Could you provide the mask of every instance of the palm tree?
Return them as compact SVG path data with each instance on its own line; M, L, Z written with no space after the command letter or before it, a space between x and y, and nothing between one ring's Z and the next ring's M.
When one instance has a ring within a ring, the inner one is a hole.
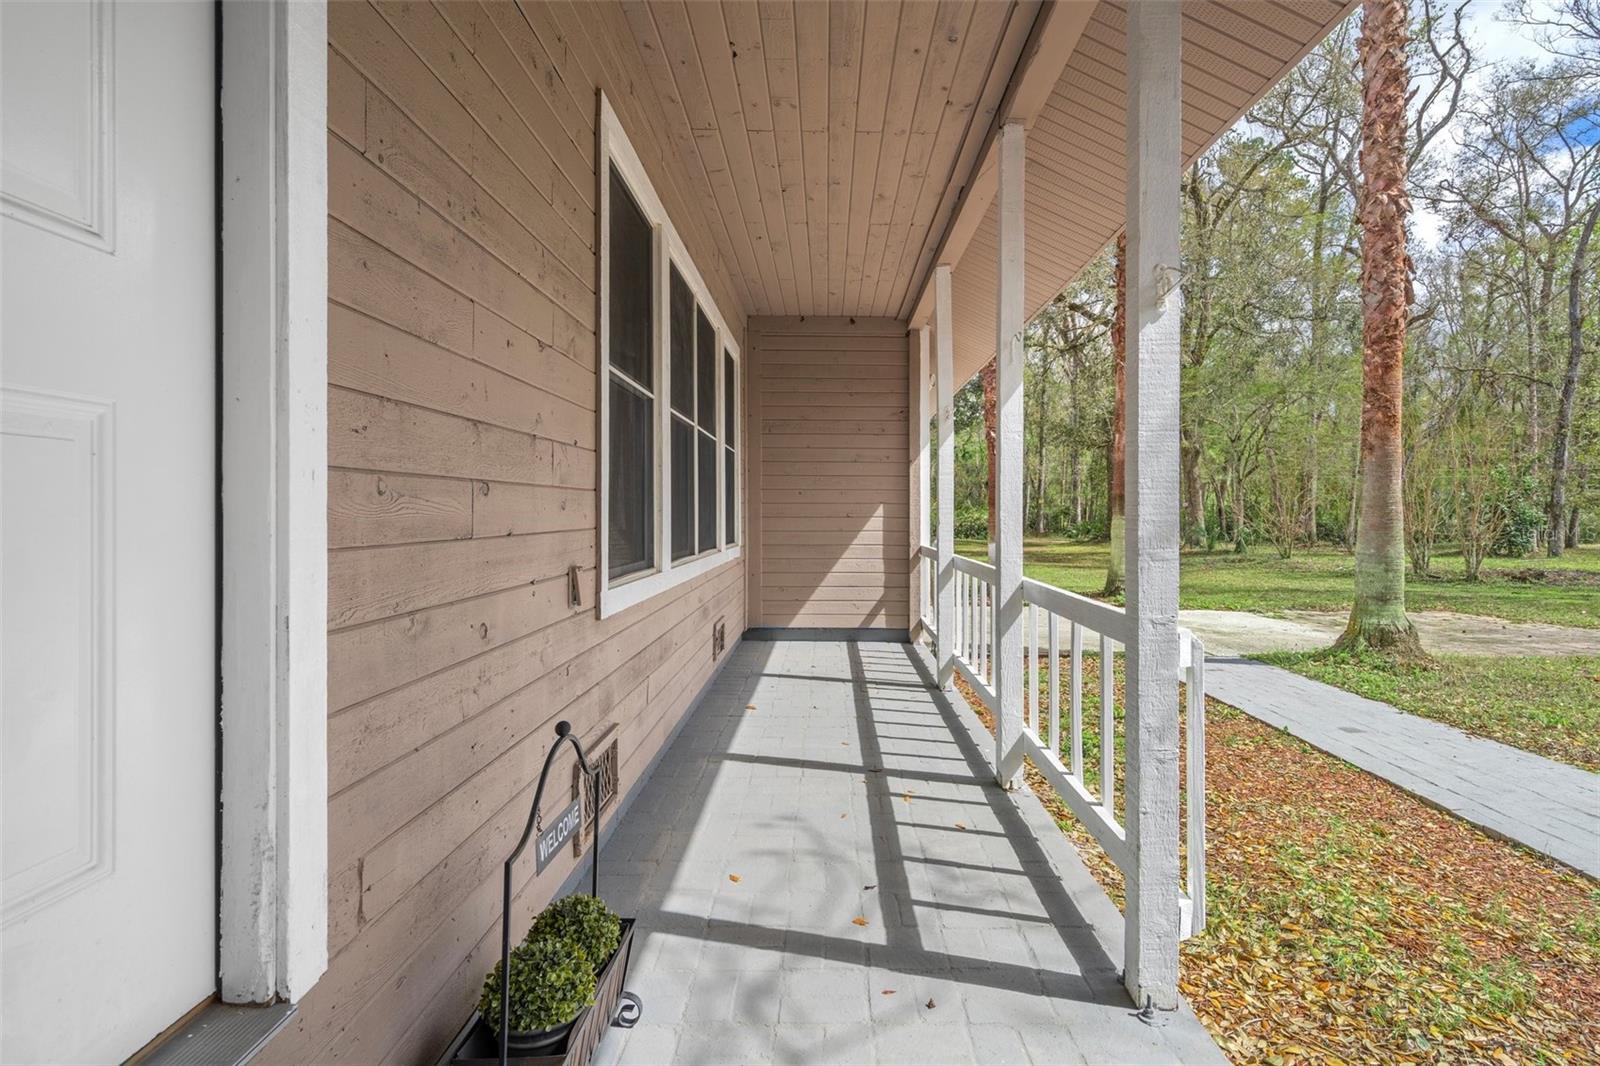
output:
M1108 465L1108 508L1110 539L1109 561L1103 596L1119 595L1124 589L1125 575L1125 389L1126 285L1126 236L1124 232L1117 237L1114 267L1115 285L1115 306L1112 330L1112 345L1115 388L1115 396L1111 419L1110 455Z
M1405 222L1411 206L1407 194L1408 13L1405 0L1364 0L1362 30L1356 45L1363 85L1358 213L1362 230L1363 396L1360 438L1362 469L1361 510L1355 552L1355 599L1347 627L1335 646L1339 650L1376 650L1399 656L1422 656L1421 644L1405 610L1405 565L1402 441L1403 362L1411 292Z

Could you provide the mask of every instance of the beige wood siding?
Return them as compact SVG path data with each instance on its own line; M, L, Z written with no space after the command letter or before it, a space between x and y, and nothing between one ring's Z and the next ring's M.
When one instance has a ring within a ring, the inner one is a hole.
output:
M749 420L752 520L751 626L904 629L908 623L909 492L908 479L907 337L904 323L885 319L812 318L751 318L747 359L752 380Z
M330 969L258 1062L432 1062L469 1010L498 951L500 864L520 831L555 720L567 718L586 739L617 727L624 790L634 784L712 673L711 628L721 618L735 640L745 627L744 563L736 561L603 622L596 619L597 495L595 91L605 89L725 317L742 329L744 313L666 127L621 10L611 5L329 5L329 283L330 413L329 764ZM569 851L538 879L525 863L516 920L522 927L573 868ZM546 807L565 802L571 774L565 756ZM578 566L583 605L568 606L568 567Z

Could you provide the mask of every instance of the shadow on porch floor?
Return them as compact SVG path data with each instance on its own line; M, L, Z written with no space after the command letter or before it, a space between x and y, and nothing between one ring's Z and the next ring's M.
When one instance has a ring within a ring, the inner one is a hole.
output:
M1122 919L1031 793L1009 795L994 785L980 746L990 741L973 715L936 690L928 658L909 644L745 641L704 698L602 852L601 892L620 913L637 915L641 934L628 984L644 1001L643 1019L634 1030L611 1030L598 1055L602 1063L1226 1062L1187 1006L1151 1025L1139 1019L1118 978Z

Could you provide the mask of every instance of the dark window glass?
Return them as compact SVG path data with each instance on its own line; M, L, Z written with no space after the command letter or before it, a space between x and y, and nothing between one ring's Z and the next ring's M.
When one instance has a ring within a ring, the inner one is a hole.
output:
M673 417L671 424L672 557L674 561L696 554L694 490L695 462L695 432L690 424Z
M736 503L737 497L736 475L737 471L734 448L726 448L724 456L725 520L725 543L730 545L738 543Z
M692 290L674 266L670 275L671 404L673 409L693 420L695 414L694 381L694 330L696 311Z
M714 435L716 431L716 385L715 381L716 361L716 337L708 320L703 313L697 313L698 333L697 351L698 355L697 378L698 400L698 422L702 429Z
M717 531L716 526L717 493L716 470L717 444L713 439L703 434L697 434L699 447L698 461L700 486L699 501L699 551L705 552L716 548Z
M732 447L736 439L735 426L737 399L737 385L734 360L725 349L723 381L724 395L724 426L723 443Z
M610 176L610 229L608 293L610 362L615 367L653 392L651 349L653 294L652 246L651 228L614 167Z
M609 431L608 566L610 578L614 578L648 568L652 565L653 531L653 401L613 377L610 383Z

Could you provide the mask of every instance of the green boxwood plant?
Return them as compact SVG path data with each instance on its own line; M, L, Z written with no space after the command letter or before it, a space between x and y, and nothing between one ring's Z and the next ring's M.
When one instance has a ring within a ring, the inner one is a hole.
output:
M537 917L526 938L527 943L548 939L566 939L576 944L587 956L596 970L604 966L618 946L621 934L621 920L604 902L590 894L571 894L553 902Z
M594 1000L596 991L595 967L583 948L569 939L550 937L526 941L513 950L510 957L510 1028L513 1033L536 1032L553 1028L571 1021ZM501 1015L501 967L498 961L486 979L479 1003L479 1010L492 1029L498 1034Z

